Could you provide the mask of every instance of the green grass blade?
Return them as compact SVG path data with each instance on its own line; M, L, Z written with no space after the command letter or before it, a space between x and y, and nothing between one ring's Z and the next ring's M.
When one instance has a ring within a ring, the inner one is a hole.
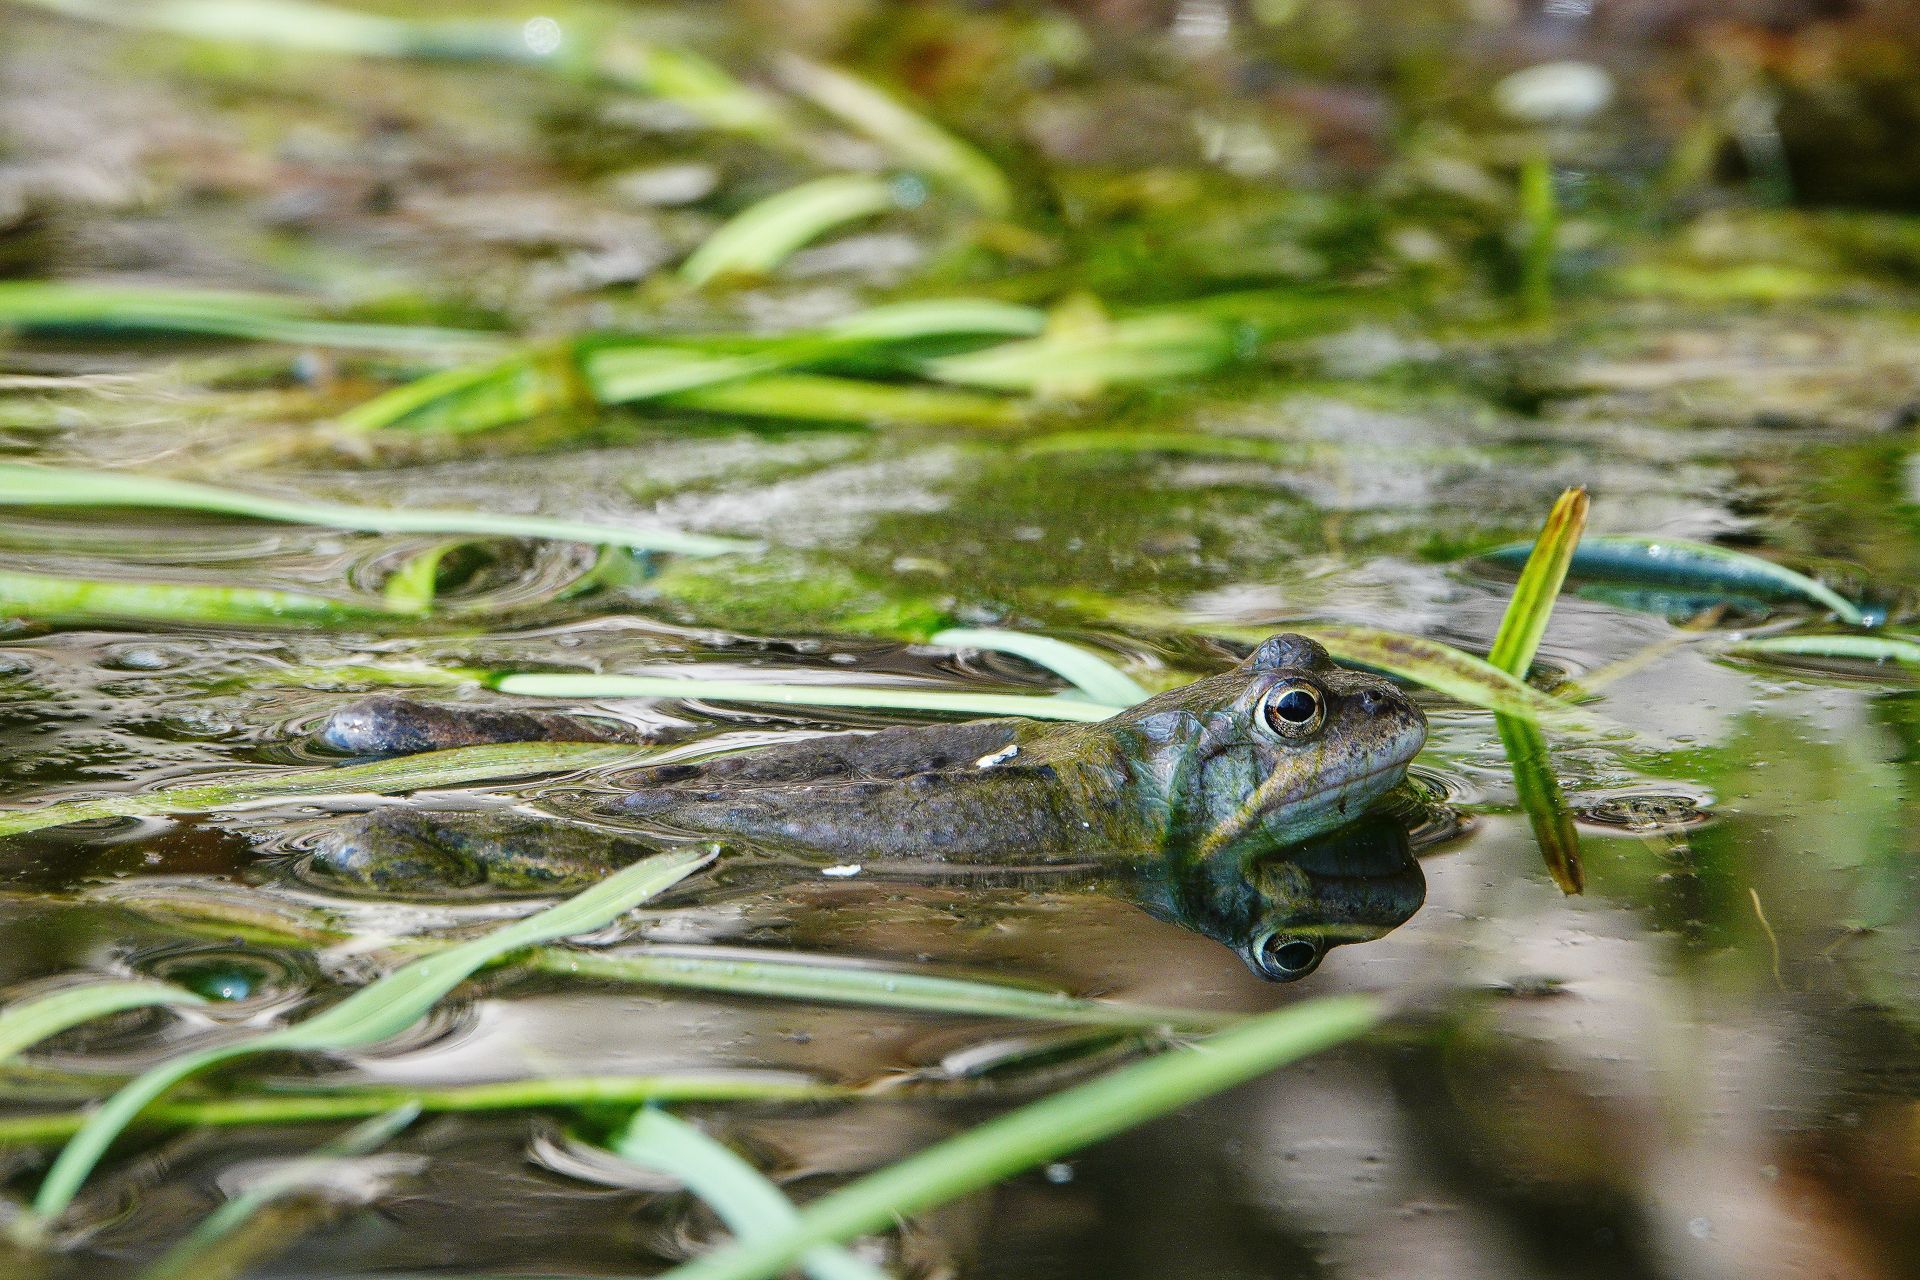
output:
M206 40L267 45L307 52L387 58L418 57L520 61L535 57L517 27L505 24L411 22L305 0L144 0L136 5L105 0L12 0L69 16Z
M840 226L899 207L900 199L895 183L865 174L838 174L815 179L762 200L719 227L681 266L681 276L692 284L703 285L720 277L765 275L810 241Z
M781 75L788 86L887 149L904 166L919 170L968 197L983 213L1004 218L1012 208L1012 191L1006 178L987 156L870 83L842 70L790 55L781 62Z
M401 1105L416 1105L428 1113L462 1113L559 1107L635 1106L653 1102L810 1102L844 1100L859 1095L857 1088L821 1084L772 1072L716 1072L696 1075L558 1077L437 1087L353 1084L331 1092L266 1093L174 1102L161 1101L144 1110L134 1123L139 1128L237 1127L332 1122L375 1115ZM91 1110L0 1117L0 1148L61 1142L78 1133L89 1119Z
M1548 623L1585 526L1589 508L1588 492L1583 488L1571 488L1563 492L1550 513L1517 582L1488 657L1488 663L1520 679L1525 679Z
M352 434L399 427L448 434L472 434L543 415L588 406L593 399L581 372L575 347L569 343L558 347L520 351L486 363L444 369L393 388L345 412L335 420L339 428Z
M999 695L907 687L879 688L832 684L801 685L698 678L567 673L496 673L488 683L504 693L559 698L647 697L779 705L901 710L993 716L1005 715L1088 722L1106 719L1122 708L1070 695Z
M235 1042L202 1050L159 1064L133 1080L99 1107L63 1149L41 1183L30 1215L19 1220L30 1236L65 1210L107 1149L134 1118L177 1083L210 1066L242 1056L271 1051L330 1051L371 1044L404 1031L475 971L508 952L607 925L628 910L688 876L712 859L709 852L672 852L649 857L566 900L472 940L401 967L310 1019Z
M135 1008L206 1003L200 995L168 984L148 981L127 980L98 982L66 989L0 1009L0 1063L5 1063L26 1049L61 1032L92 1019Z
M942 631L930 637L933 644L956 648L974 648L1009 653L1050 670L1078 688L1088 699L1117 708L1131 706L1150 698L1150 693L1113 664L1086 649L1048 637L1008 630L955 628Z
M455 748L344 766L255 773L147 791L0 810L0 837L102 818L214 812L315 797L385 794L591 768L635 758L634 747L572 743L512 743Z
M796 1225L758 1240L738 1242L667 1273L672 1280L763 1280L777 1275L818 1244L841 1242L891 1226L901 1218L927 1210L1246 1081L1279 1066L1359 1036L1378 1024L1385 1013L1381 1002L1368 996L1339 996L1313 1000L1258 1017L1186 1049L1171 1050L1001 1116L860 1179L805 1206Z
M44 333L189 335L390 351L411 350L481 349L499 341L495 335L437 328L330 321L316 316L314 305L302 299L276 295L37 281L0 282L0 331Z
M437 597L440 568L446 556L463 544L449 541L435 544L412 556L386 578L381 591L382 598L392 609L424 615L431 611Z
M556 539L696 556L706 556L754 549L755 544L742 540L625 527L572 519L439 509L392 509L271 498L201 483L130 473L0 462L0 504L171 509L381 533L435 533Z
M305 1156L286 1162L217 1208L143 1274L140 1280L202 1280L213 1272L215 1250L277 1200L310 1191L324 1190L341 1162L373 1152L409 1125L420 1113L420 1107L409 1103L364 1122ZM239 1275L238 1269L220 1272L227 1275Z
M1236 1021L1239 1015L1200 1010L1178 1009L1075 997L1058 991L771 953L748 953L650 947L639 951L615 952L547 948L533 953L527 961L542 972L613 982L626 982L779 999L878 1007L941 1014L1014 1019L1134 1029L1213 1030Z
M623 1160L673 1176L712 1208L735 1236L745 1240L763 1238L775 1231L793 1229L799 1213L781 1191L735 1152L690 1124L654 1107L640 1110L609 1146ZM818 1245L801 1254L800 1266L814 1280L885 1280L884 1272L835 1245Z
M940 357L924 362L922 369L932 380L977 388L1056 396L1089 395L1107 386L1173 380L1211 372L1236 357L1232 326L1207 316L1165 312L1082 326L963 354Z
M1759 557L1722 547L1678 539L1607 535L1585 538L1570 561L1574 576L1631 583L1683 587L1776 599L1802 599L1824 607L1849 626L1871 626L1876 621L1858 606L1819 581ZM1531 548L1511 545L1488 553L1487 560L1508 565L1521 563Z
M299 592L271 589L75 578L0 569L0 617L20 617L59 621L136 621L225 625L344 624L409 616L377 604L357 604Z

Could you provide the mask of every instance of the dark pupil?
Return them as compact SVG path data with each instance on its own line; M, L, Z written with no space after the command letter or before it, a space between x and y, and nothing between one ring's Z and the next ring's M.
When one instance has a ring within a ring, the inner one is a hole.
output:
M1298 940L1292 940L1270 947L1268 954L1273 966L1284 974L1294 974L1310 967L1317 958L1317 951L1311 943Z
M1288 691L1279 698L1275 705L1276 714L1284 721L1296 725L1306 723L1312 719L1318 710L1318 700L1310 693L1298 689Z

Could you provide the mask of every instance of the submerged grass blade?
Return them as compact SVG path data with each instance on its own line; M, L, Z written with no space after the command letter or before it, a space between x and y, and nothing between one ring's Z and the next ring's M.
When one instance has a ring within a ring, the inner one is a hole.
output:
M1108 718L1122 708L1070 695L999 695L907 687L879 688L831 684L802 685L698 678L567 673L495 673L487 683L504 693L561 698L646 697L801 706L889 709L991 716L1010 715L1048 719L1092 722Z
M1816 580L1762 558L1718 546L1677 539L1608 535L1584 539L1571 560L1571 571L1575 576L1622 582L1686 588L1776 599L1801 599L1818 604L1850 626L1870 626L1878 622L1857 605ZM1527 546L1509 546L1487 553L1488 560L1505 565L1521 564L1531 549Z
M634 953L546 948L532 954L527 961L542 972L614 982L626 982L779 999L879 1007L941 1014L1016 1019L1134 1029L1213 1030L1236 1021L1239 1015L1073 997L1062 992L771 953L746 953L652 947Z
M780 64L781 77L791 88L886 148L904 166L916 169L967 196L983 213L1004 218L1012 208L1012 190L1005 176L983 153L875 86L847 72L790 54Z
M205 1003L204 997L172 985L150 981L126 980L98 982L66 989L0 1009L0 1065L36 1044L91 1019L135 1008Z
M637 1112L626 1127L611 1140L610 1147L621 1159L674 1177L711 1207L736 1237L745 1240L763 1238L781 1229L792 1230L799 1214L784 1194L761 1173L732 1150L690 1124L654 1107ZM883 1272L837 1245L817 1245L805 1251L798 1261L811 1280L887 1280Z
M1341 450L1318 443L1245 436L1230 436L1199 432L1097 430L1058 432L1022 442L1019 452L1026 457L1085 454L1111 454L1124 455L1157 454L1189 457L1243 459L1291 466L1337 456Z
M804 245L830 230L901 206L900 192L894 183L866 174L837 174L815 179L762 200L721 226L682 263L681 276L689 282L700 286L722 277L766 275Z
M1010 630L957 628L941 631L930 637L933 644L957 648L973 648L1009 653L1047 669L1067 680L1093 701L1116 707L1130 706L1146 700L1151 694L1112 663L1085 649L1048 637Z
M421 1114L418 1104L407 1104L364 1122L305 1156L287 1161L214 1210L141 1276L141 1280L206 1280L213 1275L238 1276L255 1256L251 1249L246 1260L233 1259L233 1267L221 1267L222 1246L278 1200L308 1192L324 1192L333 1181L342 1161L371 1153L399 1133ZM285 1239L280 1247L290 1246L294 1241Z
M275 295L41 281L0 282L0 330L42 333L191 335L390 351L483 348L498 342L496 335L438 328L332 321L317 316L315 305L301 299Z
M502 780L590 768L635 758L634 747L573 743L513 743L463 747L350 765L242 775L213 781L89 799L63 801L31 808L0 810L0 837L101 818L213 812L314 797L388 794L488 780Z
M140 1114L133 1127L235 1127L332 1122L378 1114L402 1105L416 1105L428 1113L461 1113L558 1107L635 1106L653 1102L811 1102L843 1100L859 1095L855 1087L827 1085L775 1073L721 1072L693 1075L559 1077L436 1087L355 1084L332 1092L276 1092L154 1104ZM74 1111L0 1118L0 1149L66 1140L81 1131L92 1111Z
M384 605L352 603L304 593L271 589L73 578L0 569L0 616L66 621L138 621L232 625L269 625L293 623L342 624L411 616Z
M1487 659L1491 665L1524 680L1531 666L1585 526L1589 508L1588 492L1583 488L1569 488L1558 498L1521 572Z
M1255 1018L1186 1049L1171 1050L998 1117L860 1179L805 1206L797 1223L760 1239L739 1242L669 1272L670 1280L765 1280L780 1273L813 1248L890 1227L900 1219L927 1210L1246 1081L1286 1063L1355 1038L1377 1025L1385 1014L1380 1000L1364 996L1339 996L1313 1000Z
M0 505L93 506L183 510L381 533L438 533L555 539L699 556L750 550L756 545L747 541L658 530L635 529L580 520L471 511L424 509L393 509L271 498L201 483L130 473L0 462Z
M372 1044L405 1031L472 973L509 952L601 927L706 865L712 853L672 852L649 857L566 900L472 940L401 967L313 1017L233 1043L218 1045L162 1062L133 1080L99 1107L58 1156L39 1187L31 1215L20 1220L26 1234L35 1234L66 1209L107 1148L139 1113L182 1080L206 1068L244 1056L271 1051L334 1051Z

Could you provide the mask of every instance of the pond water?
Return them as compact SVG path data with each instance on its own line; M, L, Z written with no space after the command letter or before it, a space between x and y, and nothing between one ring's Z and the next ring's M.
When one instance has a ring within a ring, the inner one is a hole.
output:
M1902 624L1920 551L1911 441L1920 391L1920 233L1900 215L1780 207L1753 173L1702 174L1656 218L1643 191L1679 133L1648 105L1746 37L1615 15L1603 29L1433 5L1370 44L1370 6L901 6L738 6L565 14L701 50L776 95L785 43L918 89L1027 187L1010 215L959 222L928 207L828 234L759 285L696 291L671 266L733 211L822 171L885 165L885 145L817 118L796 145L714 130L683 103L537 70L218 43L0 5L0 270L24 278L297 291L393 324L507 328L531 341L598 329L761 335L818 326L882 300L977 295L1049 308L1055 333L1146 307L1266 293L1230 365L1149 376L1063 365L1004 395L1014 413L990 424L661 400L459 434L329 435L325 424L445 354L90 327L23 330L0 350L0 447L11 460L171 474L291 499L543 514L752 540L756 550L708 559L605 553L572 541L466 540L441 560L431 616L269 626L25 616L0 623L0 802L12 808L339 762L314 736L329 713L374 689L365 670L626 672L1009 695L1062 687L1025 659L929 641L940 626L1015 628L1080 644L1157 690L1229 668L1258 633L1351 623L1488 651L1515 579L1475 553L1532 536L1564 487L1590 490L1590 531L1722 543L1815 573ZM1299 983L1263 982L1232 948L1268 920L1222 887L1103 866L812 866L738 850L582 946L622 954L787 955L1008 981L1139 1004L1244 1014L1342 992L1386 993L1398 1012L1385 1029L916 1218L870 1253L905 1276L1893 1276L1920 1273L1920 687L1897 665L1731 653L1740 638L1833 632L1819 605L1687 586L1615 586L1575 577L1547 629L1531 682L1582 696L1597 728L1549 732L1549 764L1574 818L1584 893L1566 894L1542 854L1491 711L1408 684L1429 720L1417 826L1337 840L1317 855L1376 923ZM208 997L203 1005L118 1012L40 1042L5 1068L0 1157L10 1206L26 1205L58 1146L6 1125L68 1112L173 1053L303 1016L405 961L409 945L523 915L528 895L471 888L388 895L325 875L314 850L350 816L382 806L577 817L619 789L631 761L522 779L79 823L0 839L0 989L9 1005L95 977L158 977ZM718 1101L680 1107L801 1200L1156 1047L1163 1036L599 981L512 965L483 974L402 1035L368 1048L240 1062L187 1088L190 1098L651 1073L864 1088L833 1102ZM687 1192L596 1147L618 1107L428 1113L330 1195L284 1204L244 1260L256 1276L653 1274L714 1245L725 1231ZM275 588L379 608L392 575L449 540L165 512L29 506L0 519L3 568L70 577ZM0 1245L8 1276L134 1276L263 1168L318 1144L313 1124L140 1129L87 1181L51 1251ZM468 684L400 693L585 713L701 751L953 716L695 699L514 697ZM1644 60L1613 69L1624 107L1545 142L1481 106L1506 72L1631 37ZM1561 200L1553 305L1527 315L1513 175L1532 139L1553 152ZM1794 170L1797 124L1774 137L1806 203L1866 201L1840 163ZM1849 51L1858 29L1746 14L1753 31Z

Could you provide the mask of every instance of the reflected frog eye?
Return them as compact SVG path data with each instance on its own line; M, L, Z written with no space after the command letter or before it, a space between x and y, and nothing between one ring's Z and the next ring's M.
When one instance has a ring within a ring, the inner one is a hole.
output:
M1274 982L1291 982L1306 976L1317 968L1323 955L1322 948L1309 939L1278 933L1267 933L1256 941L1250 953L1254 968L1263 977Z
M1304 681L1287 681L1275 685L1263 697L1258 709L1259 718L1272 733L1285 738L1299 738L1309 736L1318 731L1325 720L1325 699L1317 687Z

